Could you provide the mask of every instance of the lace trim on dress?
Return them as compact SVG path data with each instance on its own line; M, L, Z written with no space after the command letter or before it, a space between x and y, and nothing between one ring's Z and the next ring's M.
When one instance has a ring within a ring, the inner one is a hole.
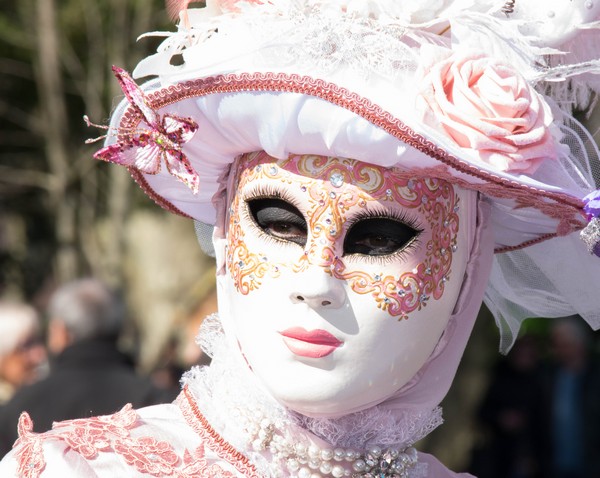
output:
M254 466L250 463L246 457L223 439L210 425L206 419L201 413L195 400L186 386L178 397L175 402L180 408L187 423L200 437L205 444L221 458L234 465L245 477L252 478L261 478Z
M67 448L88 460L95 460L100 453L115 453L129 466L134 468L139 474L160 477L195 478L236 478L233 474L223 469L217 464L209 463L205 457L205 449L202 443L192 452L185 449L182 457L179 456L173 446L165 441L159 441L152 436L132 437L130 431L142 424L135 410L129 404L115 414L84 419L71 420L55 423L51 432L40 434L33 432L33 422L27 413L23 413L19 420L19 438L15 445L19 476L25 478L38 478L47 466L43 450L44 442L55 440L64 442Z

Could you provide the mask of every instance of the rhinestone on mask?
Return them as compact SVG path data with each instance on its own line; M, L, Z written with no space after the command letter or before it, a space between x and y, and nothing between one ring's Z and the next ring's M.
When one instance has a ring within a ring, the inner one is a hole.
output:
M337 188L341 187L344 183L344 177L341 173L337 172L333 172L335 173L332 173L329 179L331 184L335 187Z

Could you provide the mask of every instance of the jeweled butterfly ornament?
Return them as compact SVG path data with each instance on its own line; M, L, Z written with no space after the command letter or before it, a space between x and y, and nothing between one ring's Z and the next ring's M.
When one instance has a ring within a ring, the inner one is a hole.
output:
M183 145L191 140L198 128L198 124L192 118L184 118L170 114L159 115L149 104L144 93L125 70L113 66L113 71L127 99L133 108L143 117L143 121L148 125L148 129L124 130L116 130L118 141L99 150L93 156L94 158L122 165L139 171L146 174L156 174L160 171L163 161L170 174L190 188L195 195L199 191L199 176L182 150ZM92 123L86 115L84 119L88 125L110 130L110 128ZM85 141L91 143L107 137L106 135L101 137Z

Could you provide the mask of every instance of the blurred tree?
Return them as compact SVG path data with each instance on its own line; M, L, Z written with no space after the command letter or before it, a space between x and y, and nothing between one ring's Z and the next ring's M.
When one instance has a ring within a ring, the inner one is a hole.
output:
M117 64L131 69L140 58L156 48L156 44L149 40L133 47L134 38L141 33L166 27L158 22L166 19L162 0L25 0L18 2L3 0L0 15L0 214L0 292L31 296L47 281L62 282L84 274L94 274L117 286L123 281L124 222L131 203L140 196L123 168L111 168L90 159L94 148L84 144L84 138L99 134L85 128L82 118L84 113L99 122L108 117L111 99L122 95L117 83L110 73L110 65ZM112 233L104 242L95 226L99 221L109 222Z

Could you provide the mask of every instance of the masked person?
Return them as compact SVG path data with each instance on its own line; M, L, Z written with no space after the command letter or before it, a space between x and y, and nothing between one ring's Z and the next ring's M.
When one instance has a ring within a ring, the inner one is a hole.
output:
M195 219L202 244L210 227L216 260L219 315L208 319L200 338L213 363L186 373L183 391L174 404L135 410L128 406L114 415L58 423L46 434L33 434L27 414L20 419L20 439L0 468L4 476L343 477L457 477L431 455L418 452L411 446L441 423L440 402L448 390L484 296L501 327L503 349L509 348L524 317L579 314L597 329L600 319L594 284L600 273L600 262L588 253L599 243L593 173L599 155L587 131L571 117L571 107L586 107L594 91L600 3L562 2L273 0L268 1L209 1L204 8L190 9L181 4L179 31L169 34L157 53L140 62L133 75L158 77L140 87L121 69L114 70L127 98L113 115L106 146L96 153L98 159L125 165L147 194L165 209Z

